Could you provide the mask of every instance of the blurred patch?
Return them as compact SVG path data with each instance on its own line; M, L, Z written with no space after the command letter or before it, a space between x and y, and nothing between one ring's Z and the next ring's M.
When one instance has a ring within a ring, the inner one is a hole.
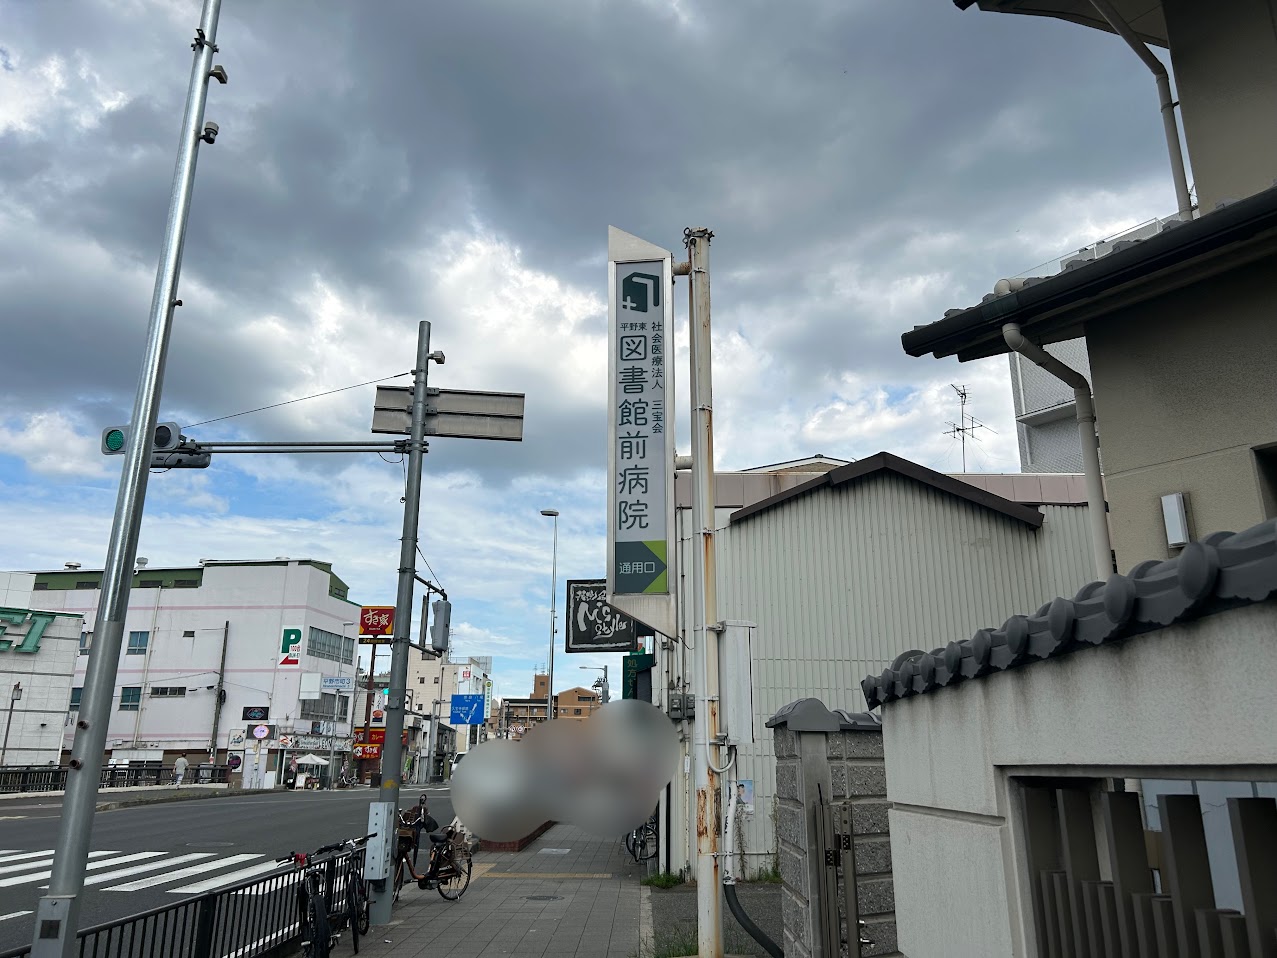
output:
M475 836L491 841L514 841L524 837L547 820L572 824L601 837L619 836L643 824L653 812L662 789L671 781L678 762L679 742L673 726L658 708L638 700L624 700L603 705L587 722L555 721L534 727L521 741L493 740L476 746L452 777L451 797L455 811Z

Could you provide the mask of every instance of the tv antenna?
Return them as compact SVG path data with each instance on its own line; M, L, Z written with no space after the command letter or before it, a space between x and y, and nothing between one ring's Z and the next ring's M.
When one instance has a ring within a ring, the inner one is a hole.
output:
M943 434L956 438L960 438L962 446L962 472L966 473L966 443L969 435L974 442L980 441L975 432L980 429L985 429L997 433L982 422L966 412L966 408L969 401L969 393L967 387L950 384L958 396L960 404L960 416L958 422L946 421L951 428Z

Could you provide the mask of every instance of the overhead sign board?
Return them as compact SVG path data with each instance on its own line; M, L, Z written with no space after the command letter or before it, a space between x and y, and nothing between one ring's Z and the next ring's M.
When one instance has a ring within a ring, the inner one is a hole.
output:
M610 239L609 284L609 388L608 591L620 595L669 593L668 564L672 555L674 431L672 427L672 374L667 363L672 350L672 253L614 230L626 240L617 245L628 252L616 252Z
M430 436L508 441L522 441L525 396L519 393L450 390L427 388L425 435ZM371 432L409 436L411 428L412 387L379 386L376 393Z
M355 683L354 676L325 676L322 680L322 689L325 691L353 691Z
M452 725L482 725L484 720L484 694L468 694L460 695L454 694L451 699L450 721Z
M567 580L568 618L565 651L569 653L598 652L631 652L637 650L639 633L650 634L651 630L608 603L607 581L601 580Z
M300 629L292 628L287 628L282 631L278 668L300 669L300 647L302 639L302 633Z

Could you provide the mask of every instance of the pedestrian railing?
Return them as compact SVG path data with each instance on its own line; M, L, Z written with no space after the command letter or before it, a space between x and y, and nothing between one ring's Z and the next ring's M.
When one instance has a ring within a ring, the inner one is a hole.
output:
M268 958L296 951L301 933L299 897L304 872L290 864L281 864L279 869L265 875L80 931L78 953L81 958ZM320 871L327 908L343 900L349 876L362 872L365 852L361 849L316 861L312 866ZM25 958L31 954L30 944L0 953L0 958Z
M67 767L49 766L2 766L0 770L0 794L65 791L68 771ZM99 782L100 788L128 788L175 784L175 773L171 766L151 765L147 766L110 766L103 768ZM190 764L185 771L182 784L187 785L212 784L227 784L230 770L227 766Z

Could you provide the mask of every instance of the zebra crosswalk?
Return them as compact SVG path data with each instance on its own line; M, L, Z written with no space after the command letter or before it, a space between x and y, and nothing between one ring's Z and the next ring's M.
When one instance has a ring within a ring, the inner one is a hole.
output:
M85 885L105 892L133 892L148 889L183 895L199 894L288 868L262 853L245 853L222 855L206 852L182 853L167 851L123 851L102 850L89 853L86 869ZM53 861L53 848L33 851L0 850L0 899L4 898L3 889L30 886L47 887ZM0 922L20 917L31 912L0 913Z

